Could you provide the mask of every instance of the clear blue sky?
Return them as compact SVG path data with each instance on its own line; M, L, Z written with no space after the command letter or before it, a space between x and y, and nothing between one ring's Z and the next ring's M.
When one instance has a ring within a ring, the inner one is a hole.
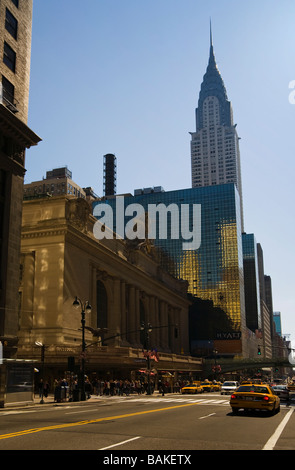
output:
M295 6L294 0L181 0L34 0L29 125L43 140L37 147L28 150L26 160L26 183L42 179L48 169L67 165L73 174L73 180L83 187L91 186L98 195L103 195L103 154L115 153L117 160L117 193L133 192L136 188L163 186L166 191L191 187L190 148L190 131L195 131L195 113L200 87L209 58L209 24L211 16L215 56L231 102L240 142L245 220L245 232L254 233L263 250L265 271L272 278L274 310L282 313L282 331L295 341L294 206L295 142L294 138L295 104L289 103L289 82L295 79L295 55L294 40Z

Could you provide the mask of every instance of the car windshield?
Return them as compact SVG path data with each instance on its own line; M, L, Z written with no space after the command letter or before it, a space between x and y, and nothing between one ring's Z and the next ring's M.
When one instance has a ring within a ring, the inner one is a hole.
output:
M223 386L236 386L236 383L234 382L224 382Z
M249 392L260 393L264 393L268 394L269 392L268 388L267 387L250 385L242 385L244 386L240 386L237 391L240 392Z

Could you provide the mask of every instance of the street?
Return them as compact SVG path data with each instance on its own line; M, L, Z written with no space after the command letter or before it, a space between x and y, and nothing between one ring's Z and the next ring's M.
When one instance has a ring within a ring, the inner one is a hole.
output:
M167 394L163 398L160 394L105 397L95 397L85 402L38 405L19 409L4 409L0 411L0 450L99 450L101 460L105 453L123 451L169 451L174 453L178 451L201 450L295 450L295 418L293 401L288 406L282 402L280 413L272 416L261 413L246 414L242 412L237 416L233 416L229 403L229 397L216 392L207 394L193 395Z

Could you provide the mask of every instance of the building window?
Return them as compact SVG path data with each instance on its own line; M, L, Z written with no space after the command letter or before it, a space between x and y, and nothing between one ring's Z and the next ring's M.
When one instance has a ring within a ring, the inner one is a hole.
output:
M108 302L107 293L104 285L102 281L98 280L97 283L97 288L96 292L97 296L96 298L97 304L97 328L106 329L107 329L108 323ZM102 332L102 337L103 335L103 330Z
M12 0L12 2L18 9L19 5L19 0Z
M18 23L17 19L13 16L11 12L6 8L5 27L7 31L11 34L14 39L17 39L17 35Z
M4 49L3 62L14 72L15 72L16 54L12 48L5 42L4 43Z
M3 76L2 79L2 86L3 88L2 93L4 101L14 104L14 87L12 83Z

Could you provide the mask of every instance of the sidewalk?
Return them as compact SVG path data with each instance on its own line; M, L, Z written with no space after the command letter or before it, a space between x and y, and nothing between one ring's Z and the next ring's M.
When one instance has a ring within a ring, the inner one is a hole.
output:
M106 401L114 397L119 398L140 397L146 397L148 396L157 398L163 395L156 390L152 395L143 394L137 395L139 394L121 395L123 396L117 395L97 395L93 395L88 399L84 401L72 401L67 398L57 403L54 399L54 394L49 394L48 397L43 397L43 403L41 403L41 397L36 393L32 402L7 403L4 408L0 408L0 412L9 410L18 409L28 409L32 407L41 406L39 407L52 405L53 406L74 405L72 406L90 403L97 403L101 402ZM163 396L179 395L179 393L168 393Z

